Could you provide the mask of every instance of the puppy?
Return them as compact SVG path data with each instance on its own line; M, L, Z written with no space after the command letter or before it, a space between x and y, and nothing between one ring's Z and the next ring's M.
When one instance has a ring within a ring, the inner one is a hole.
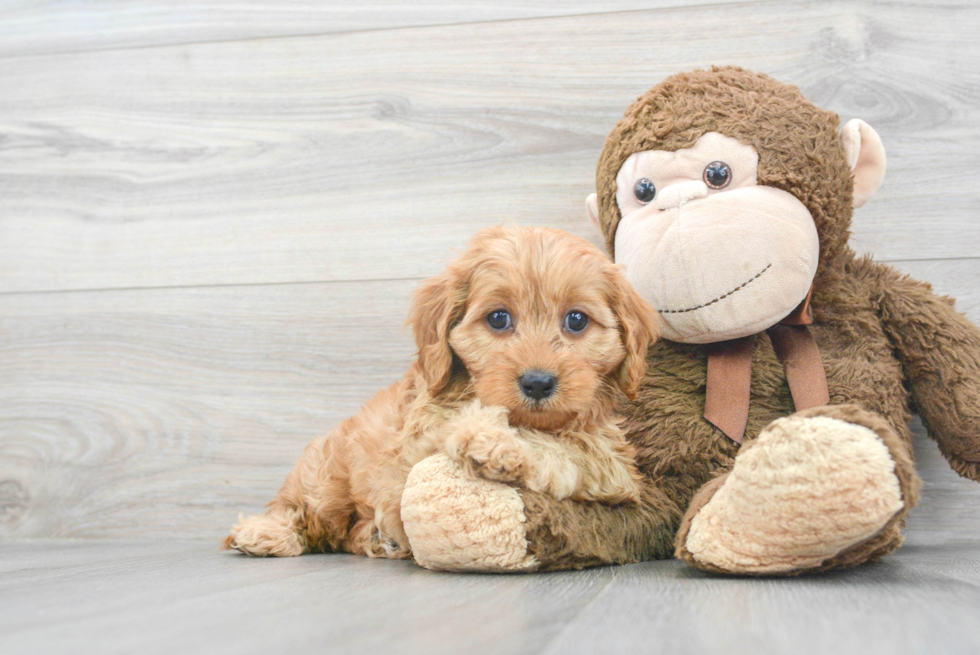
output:
M459 259L417 289L409 319L418 349L417 358L402 380L380 393L334 431L310 443L265 513L238 520L223 545L256 556L293 556L316 551L343 551L375 557L406 558L412 553L400 517L400 503L407 475L418 461L444 451L476 475L564 498L613 504L637 501L640 476L615 412L617 388L633 398L644 374L646 351L656 332L656 315L603 253L586 241L554 228L496 227L479 232Z

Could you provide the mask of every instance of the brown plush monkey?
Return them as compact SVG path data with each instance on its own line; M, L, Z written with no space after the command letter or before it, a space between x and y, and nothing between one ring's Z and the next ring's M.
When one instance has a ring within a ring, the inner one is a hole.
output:
M847 246L852 209L868 200L882 182L885 164L883 145L869 125L855 119L838 131L839 117L808 102L796 88L738 68L722 68L672 76L638 99L608 137L598 165L597 195L589 198L590 214L635 287L661 312L666 338L649 349L647 377L637 399L623 407L646 481L640 504L616 508L553 500L534 493L469 478L443 460L429 459L414 469L403 499L403 515L416 559L425 566L448 569L519 570L566 568L676 556L702 569L733 573L788 574L854 565L879 558L901 545L901 524L919 494L908 424L913 406L955 471L980 482L980 331L926 285L855 253Z

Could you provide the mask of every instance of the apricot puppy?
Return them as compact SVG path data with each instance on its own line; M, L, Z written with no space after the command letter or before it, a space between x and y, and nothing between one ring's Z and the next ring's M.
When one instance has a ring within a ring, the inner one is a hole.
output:
M239 520L223 544L251 555L293 556L316 551L344 551L376 557L405 558L412 555L399 513L407 474L418 461L443 450L477 475L564 498L616 504L637 500L639 473L614 411L617 388L633 397L644 374L646 350L656 331L656 315L602 252L581 238L548 228L496 227L479 232L459 259L416 291L410 317L418 350L417 358L401 381L382 391L334 431L310 443L265 513Z

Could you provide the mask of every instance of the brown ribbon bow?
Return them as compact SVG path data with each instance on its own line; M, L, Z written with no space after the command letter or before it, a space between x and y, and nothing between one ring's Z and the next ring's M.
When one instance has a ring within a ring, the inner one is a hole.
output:
M742 443L748 420L751 384L752 358L756 334L738 339L710 344L708 350L707 384L704 417L738 444ZM778 359L783 365L796 411L829 404L829 392L825 372L817 345L807 326L814 322L810 305L813 291L812 286L808 295L792 314L767 331Z

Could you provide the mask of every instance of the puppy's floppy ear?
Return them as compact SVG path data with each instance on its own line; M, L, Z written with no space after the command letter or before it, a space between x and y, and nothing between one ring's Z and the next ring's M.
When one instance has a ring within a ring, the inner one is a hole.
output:
M613 277L610 304L620 323L621 334L627 354L619 369L614 373L617 384L629 398L634 399L646 371L646 355L650 343L659 337L659 317L647 301L640 296L621 272L617 269Z
M451 266L445 272L422 283L413 294L413 304L407 322L412 325L418 351L417 356L420 369L432 396L438 395L449 381L453 364L453 353L448 341L450 330L462 315L466 298L465 282L455 266Z

